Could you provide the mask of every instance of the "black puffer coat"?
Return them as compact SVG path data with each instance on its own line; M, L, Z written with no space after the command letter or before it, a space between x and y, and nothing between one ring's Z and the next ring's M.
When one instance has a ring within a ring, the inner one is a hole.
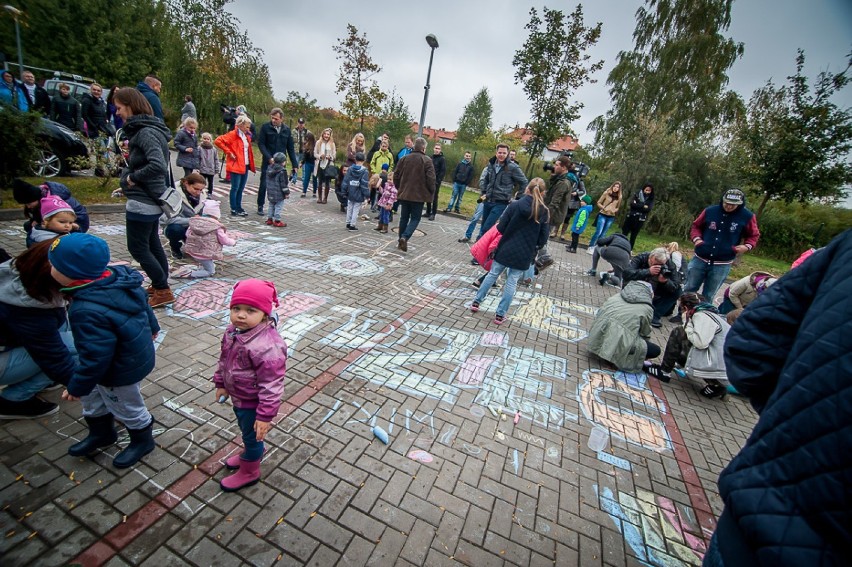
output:
M725 566L821 566L848 565L852 528L852 324L852 230L848 230L783 277L746 308L727 336L725 347L726 368L731 384L749 399L761 416L745 446L720 475L719 488L726 507L717 526L717 539Z

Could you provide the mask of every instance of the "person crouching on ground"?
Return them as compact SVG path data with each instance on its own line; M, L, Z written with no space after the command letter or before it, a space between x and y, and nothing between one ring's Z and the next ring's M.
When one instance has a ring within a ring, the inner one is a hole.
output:
M632 281L627 283L620 293L607 299L598 311L589 333L588 350L602 359L616 366L617 369L628 372L642 371L644 359L658 357L661 351L659 346L649 341L651 333L650 321L653 315L652 299L653 295L651 284L643 281Z
M285 201L290 195L289 180L285 166L286 156L283 152L277 152L272 157L273 163L267 172L267 179L266 183L268 206L268 217L265 224L277 227L287 227L286 223L281 221L281 214L284 208Z
M115 468L129 468L154 449L153 419L141 394L140 382L155 368L154 341L161 330L142 285L142 275L128 266L106 266L111 258L107 242L95 236L81 233L72 233L53 240L48 255L52 277L63 287L62 292L71 298L68 317L80 361L62 396L65 401L81 401L85 420L90 428L88 436L68 449L70 456L86 456L117 441L114 416L127 428L131 443L113 459Z
M366 157L362 151L357 151L354 156L355 164L349 167L341 184L342 190L346 192L347 201L346 216L346 228L353 231L358 229L356 226L361 205L368 200L370 195L369 180L370 176L369 171L364 165Z
M231 492L256 483L260 480L260 464L264 451L263 441L278 413L284 388L287 357L287 345L276 330L277 316L272 310L279 304L275 287L272 282L250 278L235 284L230 301L230 323L222 340L219 363L213 378L216 399L221 403L231 397L244 444L244 451L226 459L226 468L238 471L222 479L219 484L224 491Z
M236 240L228 236L225 227L219 220L221 214L219 202L214 200L205 200L201 215L190 219L184 251L200 263L199 269L183 268L172 277L193 278L200 278L209 277L215 274L215 265L214 261L223 259L222 249L223 245L232 246L236 244Z
M626 235L619 233L615 233L600 239L593 253L592 268L585 273L592 277L596 277L598 263L601 258L607 261L613 268L612 273L604 272L600 274L599 283L603 286L606 282L614 286L621 287L623 271L629 268L631 257L632 247Z

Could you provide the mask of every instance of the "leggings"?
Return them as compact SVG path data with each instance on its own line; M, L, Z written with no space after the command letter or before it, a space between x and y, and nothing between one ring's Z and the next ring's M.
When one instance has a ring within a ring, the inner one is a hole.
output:
M126 219L126 236L128 249L133 259L137 261L150 279L155 289L168 289L168 261L159 236L159 220L156 216L152 222Z

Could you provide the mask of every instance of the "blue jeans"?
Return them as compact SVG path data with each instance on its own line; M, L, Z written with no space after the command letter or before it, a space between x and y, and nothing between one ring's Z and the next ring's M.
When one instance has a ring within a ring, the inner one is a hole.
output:
M252 409L243 409L234 407L234 411L240 428L245 449L241 456L244 460L252 462L261 460L264 450L264 445L262 441L258 441L254 429L254 424L256 420L256 410Z
M704 284L701 292L709 302L712 302L716 294L727 277L731 269L731 264L711 264L702 260L697 257L693 257L689 264L684 289L685 292L697 292Z
M268 218L272 218L273 220L280 221L281 219L281 215L284 209L285 205L285 199L277 202L270 202L268 209Z
M596 230L590 241L589 247L595 246L599 238L605 235L614 221L615 217L603 214L599 214L596 224Z
M453 189L451 198L447 206L446 211L450 211L452 209L459 210L465 190L466 190L466 185L461 184L453 182Z
M729 298L725 298L719 307L719 313L725 315L736 309L736 308Z
M244 174L239 174L231 172L231 185L229 197L229 202L232 213L243 211L242 204L242 199L243 193L247 180L247 170ZM261 180L265 179L264 175Z
M469 240L472 236L474 231L477 224L481 218L483 214L484 207L484 203L480 202L477 206L476 210L471 218L467 229L465 233L465 237Z
M508 203L503 203L485 202L482 215L483 219L479 234L477 238L481 238L494 224L496 224L502 214L508 206Z
M401 239L409 240L419 224L422 215L424 203L420 202L406 201L396 201L400 203L399 234Z
M52 380L46 375L28 353L24 347L19 347L0 353L0 367L4 369L0 375L0 385L6 386L2 391L2 397L7 400L15 402L27 401L45 388L53 384ZM76 363L77 353L70 328L67 324L59 330L60 336Z
M303 177L302 181L303 187L303 195L306 195L310 181L313 180L313 194L315 195L317 191L317 187L318 183L316 178L312 176L315 164L313 163L305 163L302 165Z
M474 300L477 304L482 302L490 289L504 270L508 270L507 279L502 291L502 295L496 311L496 315L505 316L507 312L516 291L518 281L526 271L506 267L494 260L490 270L481 284Z

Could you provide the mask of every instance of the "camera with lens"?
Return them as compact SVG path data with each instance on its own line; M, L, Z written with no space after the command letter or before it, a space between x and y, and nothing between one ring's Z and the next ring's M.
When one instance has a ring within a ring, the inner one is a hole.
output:
M667 266L663 265L660 270L659 275L667 279L670 279L673 274L673 271L669 268Z
M577 175L578 179L581 179L589 174L590 168L588 165L582 162L574 161L572 152L563 150L557 158L563 156L569 157L572 161L573 166L571 170ZM544 163L542 167L546 171L553 173L554 171L554 161Z
M220 104L220 111L224 114L233 114L236 112L236 108L232 106L229 106L224 104Z

